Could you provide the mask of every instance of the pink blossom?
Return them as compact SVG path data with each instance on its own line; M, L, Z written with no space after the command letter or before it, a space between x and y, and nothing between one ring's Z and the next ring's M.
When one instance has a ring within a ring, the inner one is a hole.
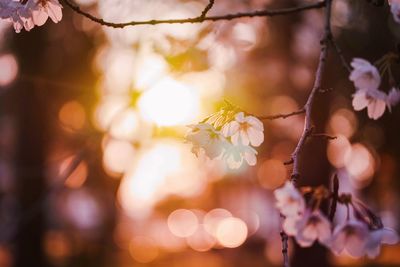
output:
M274 195L277 201L276 206L280 211L281 214L287 217L294 217L298 216L304 212L305 208L305 203L304 199L302 195L294 186L291 182L287 181L283 187L279 188L274 191Z
M374 258L378 256L380 252L381 243L382 244L390 244L392 245L398 243L399 239L398 234L392 229L387 227L383 227L383 228L371 231L368 238L366 245L366 254L367 254L369 258Z
M390 112L392 107L400 102L400 91L393 87L388 94L378 89L381 82L381 78L377 68L364 59L356 58L351 63L353 70L350 75L350 80L354 82L356 89L352 103L353 107L357 112L367 107L368 113L368 117L375 120L379 118L384 114L387 106Z
M334 253L339 255L345 252L354 257L361 257L366 253L365 248L368 241L369 231L367 226L365 223L355 220L348 220L343 224L336 226L331 239L329 245L331 249Z
M296 222L294 231L288 231L291 232L295 232L295 238L298 244L303 247L309 247L317 240L322 244L326 244L330 241L331 235L331 224L329 220L322 214L320 210L316 210L312 211L308 209L303 216Z
M55 24L62 19L62 7L57 0L28 0L24 5L18 1L14 0L0 0L0 18L9 21L13 23L14 28L17 33L21 31L23 28L29 32L35 25L40 26L44 24L49 16Z
M398 0L389 0L390 9L393 16L393 19L398 23L400 23L400 1Z

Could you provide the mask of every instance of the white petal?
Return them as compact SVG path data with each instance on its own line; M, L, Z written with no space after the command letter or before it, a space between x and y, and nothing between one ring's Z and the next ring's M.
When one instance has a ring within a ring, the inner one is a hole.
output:
M231 156L226 159L226 163L227 162L229 168L233 169L237 169L241 166L243 162L243 158L237 159L236 159L232 156Z
M256 165L257 161L257 158L255 153L251 151L246 151L244 157L247 163L251 166L252 166Z
M48 14L54 23L61 21L62 17L62 8L60 4L56 1L48 1L47 4L47 10Z
M345 246L346 239L346 235L345 234L342 230L343 229L341 226L337 226L339 227L335 228L335 232L330 243L330 247L332 251L336 254L341 254Z
M240 112L235 115L235 120L240 123L246 122L245 121L245 117L243 112Z
M264 127L262 122L257 118L253 116L247 116L246 119L247 123L251 125L253 127L260 131L264 131Z
M238 141L241 142L239 143L245 146L248 146L250 143L249 137L247 133L247 131L241 130L239 133L239 137L240 137Z
M358 111L363 109L368 106L369 100L367 97L365 92L361 91L357 91L353 96L353 100L352 103L354 110Z
M289 235L289 236L293 236L297 235L298 230L297 227L297 223L300 218L301 217L295 216L293 217L286 217L284 221L283 222L282 227L285 233Z
M391 244L391 245L395 244L399 242L399 237L397 233L397 232L390 228L386 227L382 229L382 243L387 244Z
M235 135L239 130L240 125L239 123L235 121L231 121L223 126L222 131L224 136L227 137Z
M42 26L47 20L48 19L48 15L47 13L40 10L38 11L36 11L32 12L32 17L34 24L38 26Z
M363 256L365 253L365 248L366 240L365 236L362 236L358 234L347 235L346 243L345 247L348 253L352 256L357 258Z
M250 142L252 146L258 147L259 146L263 143L264 139L264 134L263 132L251 127L251 128L248 129L248 133Z
M318 230L318 239L321 244L323 244L328 245L331 239L331 224L329 220L324 217L320 217L321 221L316 226Z
M295 238L296 238L296 242L302 247L309 247L315 242L315 238L308 238L308 236L301 234L297 234Z
M232 140L233 145L240 145L241 143L240 136L240 132L238 132L231 137L231 142Z
M368 114L369 118L376 120L382 116L384 112L386 107L386 103L382 100L380 100L374 99L376 100L372 100L368 106Z

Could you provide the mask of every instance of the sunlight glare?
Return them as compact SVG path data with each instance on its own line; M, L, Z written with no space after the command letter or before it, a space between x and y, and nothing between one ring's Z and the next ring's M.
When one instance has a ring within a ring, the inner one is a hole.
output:
M182 125L188 123L195 118L199 111L199 97L196 95L194 90L187 86L171 78L165 78L159 82L153 87L143 93L138 102L139 109L145 120L156 123L157 125L164 126Z

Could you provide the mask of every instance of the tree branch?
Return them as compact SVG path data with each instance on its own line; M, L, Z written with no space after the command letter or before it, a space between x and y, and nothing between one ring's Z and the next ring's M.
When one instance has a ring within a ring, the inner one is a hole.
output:
M326 0L326 13L325 28L323 37L321 41L321 50L317 69L314 84L310 94L304 107L305 112L306 116L305 117L304 130L294 151L292 154L293 166L292 176L291 179L293 183L296 183L296 179L299 175L299 155L302 151L306 140L312 133L313 129L312 124L312 120L311 116L314 99L316 94L321 88L322 76L324 72L325 68L328 49L329 45L329 41L332 35L331 30L331 25L330 21L331 17L331 6L332 0Z
M339 181L337 175L338 174L334 174L332 181L332 189L333 193L332 194L332 199L329 214L329 218L331 222L333 221L336 211L338 199L339 198L338 194L339 190Z
M338 55L341 62L344 68L350 73L352 70L351 66L349 64L346 60L342 51L340 47L337 43L332 36L331 36L329 40L333 47L337 55Z
M272 10L267 9L263 10L222 15L214 16L207 16L208 11L211 9L214 3L214 0L210 0L209 4L206 7L203 11L202 14L197 17L184 19L176 19L156 20L134 21L125 22L121 23L117 23L106 21L82 10L80 7L69 0L62 0L65 4L75 12L101 25L116 28L123 28L128 26L147 25L170 24L198 23L200 23L207 21L211 21L230 20L247 17L270 17L280 15L285 15L299 12L307 10L314 9L323 8L325 4L325 1L294 7Z
M282 118L283 119L293 116L298 115L305 113L305 109L303 108L296 111L284 114L279 114L267 116L259 116L257 117L261 120L273 120Z
M314 84L306 103L303 108L305 111L305 119L303 132L295 149L292 154L291 161L289 161L293 163L293 170L291 176L291 181L295 186L297 180L300 176L299 169L299 156L303 149L305 143L307 139L312 133L313 129L311 115L314 99L316 94L321 88L322 76L324 72L328 52L329 42L332 36L331 29L331 24L332 0L325 0L324 5L326 8L325 26L322 40L321 41L321 50L317 70L316 72ZM290 263L287 250L288 244L288 238L287 233L281 232L283 261L283 267L290 267Z
M338 138L335 136L330 135L325 133L314 133L310 135L312 136L310 137L317 137L324 138L328 140L333 140Z
M200 16L201 18L205 18L208 12L210 11L214 4L215 0L209 0L209 3L208 4L202 12Z

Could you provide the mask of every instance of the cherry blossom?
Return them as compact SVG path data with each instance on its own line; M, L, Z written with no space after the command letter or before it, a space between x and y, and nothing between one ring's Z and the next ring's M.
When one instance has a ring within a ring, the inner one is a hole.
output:
M305 208L305 203L304 199L302 195L294 186L291 182L287 181L284 186L274 191L274 195L277 201L276 206L280 211L281 214L288 217L294 217L298 216L304 212Z
M374 66L366 60L361 58L354 58L351 63L353 69L350 75L349 79L354 82L355 87L360 90L370 91L371 90L376 90L379 86L381 82L381 78L379 72L375 66Z
M247 146L239 144L237 145L233 145L229 143L227 143L223 154L223 158L231 169L236 169L240 167L243 163L245 161L246 161L248 165L252 166L256 165L257 161L256 154L257 156L257 151L253 148L251 146Z
M58 1L59 0L29 0L24 4L18 1L14 0L0 0L0 18L9 21L13 23L14 28L17 33L21 31L23 28L29 32L34 26L42 26L47 20L49 16L53 22L58 23L62 18L62 7Z
M254 116L245 116L244 112L240 112L235 115L234 120L224 125L222 131L225 137L231 137L232 143L236 145L241 144L246 146L250 144L253 146L260 146L264 139L264 133L263 135L264 128L262 122Z
M398 235L393 229L386 227L381 228L376 230L373 230L370 232L368 240L366 244L366 254L367 254L369 258L374 258L378 256L380 252L380 248L381 244L390 244L392 245L398 243L399 239Z
M368 117L375 120L381 117L384 113L387 106L390 112L391 111L391 107L397 104L400 100L400 91L393 87L388 94L378 89L381 82L381 78L377 69L367 61L356 57L351 63L353 70L350 75L350 80L354 82L356 89L352 103L353 107L357 112L367 107L368 113Z
M192 125L188 126L193 130L187 134L186 139L189 143L190 141L193 145L192 152L198 156L201 151L204 151L207 156L211 159L213 159L221 155L223 151L223 149L227 142L220 132L216 130L213 126L207 123L200 123L196 125Z
M331 249L334 253L339 255L345 252L354 257L360 257L364 255L366 251L365 250L368 241L369 233L368 227L365 223L355 220L347 220L345 223L337 226L334 231L329 245Z
M330 241L331 235L331 224L329 220L324 216L320 210L316 210L312 211L308 209L304 214L295 224L293 229L283 229L287 232L291 233L295 233L295 238L298 244L303 247L309 247L317 240L322 244L326 244ZM288 225L285 226L288 227Z

